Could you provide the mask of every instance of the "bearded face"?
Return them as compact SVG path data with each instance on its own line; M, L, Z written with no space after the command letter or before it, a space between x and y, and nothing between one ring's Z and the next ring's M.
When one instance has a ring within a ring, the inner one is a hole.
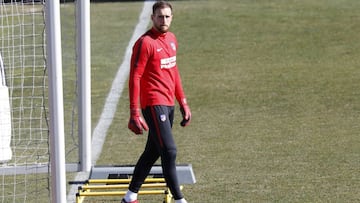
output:
M151 18L153 22L153 27L159 31L160 32L164 33L168 31L170 27L172 20L172 12L171 8L167 7L163 8L160 8L156 10L154 14L152 14Z

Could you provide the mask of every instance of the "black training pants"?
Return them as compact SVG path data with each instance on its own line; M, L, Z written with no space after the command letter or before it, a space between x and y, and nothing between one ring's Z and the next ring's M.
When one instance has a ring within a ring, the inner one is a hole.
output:
M144 117L149 127L148 139L144 151L140 157L135 167L133 177L129 187L129 190L133 192L138 192L145 179L148 175L152 167L159 157L161 158L162 169L166 183L175 199L179 199L184 198L180 189L176 172L176 158L177 150L172 133L172 128L174 117L174 106L150 106L142 111Z

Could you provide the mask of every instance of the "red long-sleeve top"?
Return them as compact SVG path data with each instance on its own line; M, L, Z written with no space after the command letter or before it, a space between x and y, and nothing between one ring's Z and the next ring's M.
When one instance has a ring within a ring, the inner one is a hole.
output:
M180 76L176 62L176 53L178 45L175 35L171 32L161 33L152 28L139 38L134 45L131 59L130 70L129 87L130 109L144 108L147 106L161 105L170 106L175 106L175 97L180 104L186 102Z

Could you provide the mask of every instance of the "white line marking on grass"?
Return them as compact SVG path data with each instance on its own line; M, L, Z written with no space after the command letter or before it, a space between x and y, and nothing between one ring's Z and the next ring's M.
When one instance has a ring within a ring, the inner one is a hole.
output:
M115 114L118 102L129 74L130 62L132 47L135 42L147 29L149 23L150 17L152 10L152 6L153 2L149 1L145 1L144 4L143 9L139 17L139 21L134 31L131 39L126 49L123 62L120 66L112 85L111 89L107 97L102 113L98 122L94 130L92 138L92 165L95 165L97 160L100 156L105 139L109 128L111 124ZM75 202L76 198L75 194L77 193L78 187L80 185L74 184L70 188L67 199L67 202ZM88 179L90 173L84 172L79 172L75 178L75 181L84 181Z

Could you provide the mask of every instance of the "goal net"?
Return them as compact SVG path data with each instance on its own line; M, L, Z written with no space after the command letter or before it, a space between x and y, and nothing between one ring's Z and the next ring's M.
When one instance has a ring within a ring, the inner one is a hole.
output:
M49 182L49 139L48 114L48 87L45 51L45 7L44 2L37 0L0 0L0 42L1 70L0 101L1 105L0 138L1 143L0 148L0 178L1 183L0 190L0 202L49 202L50 195Z

